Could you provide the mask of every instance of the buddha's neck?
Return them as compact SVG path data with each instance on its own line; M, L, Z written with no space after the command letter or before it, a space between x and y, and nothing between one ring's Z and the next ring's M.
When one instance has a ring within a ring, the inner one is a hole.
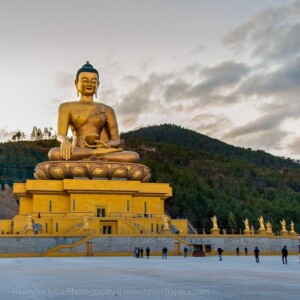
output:
M92 103L94 102L93 97L94 96L90 96L82 95L81 96L79 101L81 102L88 103Z

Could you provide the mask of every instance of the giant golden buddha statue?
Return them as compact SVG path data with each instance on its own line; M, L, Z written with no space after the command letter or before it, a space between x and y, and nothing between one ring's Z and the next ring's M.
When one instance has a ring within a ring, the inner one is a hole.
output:
M105 104L94 101L94 95L96 98L99 85L99 75L97 70L88 62L77 71L75 83L79 100L63 103L59 107L58 114L57 135L57 139L60 143L60 147L53 148L49 151L48 155L50 162L42 163L37 166L34 175L36 179L61 179L78 177L99 178L104 178L108 179L117 178L123 178L129 180L135 180L148 181L150 177L150 170L146 167L142 165L136 164L139 160L139 155L135 152L129 151L125 151L120 147L120 138L116 116L113 108ZM73 135L73 141L71 142L67 135L69 128Z
M59 148L54 148L49 151L48 155L50 160L77 160L99 156L109 161L120 162L130 162L135 163L140 159L137 153L129 151L123 151L123 149L119 148L120 140L117 121L114 110L110 106L94 101L94 95L97 95L97 91L99 86L99 79L98 71L88 62L80 68L77 73L75 83L77 93L80 97L79 101L66 102L60 105L58 113L57 138L61 144ZM73 135L73 143L68 139L67 134L69 127Z

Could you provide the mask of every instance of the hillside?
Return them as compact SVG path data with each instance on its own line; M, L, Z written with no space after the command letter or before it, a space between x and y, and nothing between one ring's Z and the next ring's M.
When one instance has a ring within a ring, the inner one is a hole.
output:
M173 125L162 125L144 128L122 134L126 142L126 147L140 152L142 161L152 169L153 181L160 182L170 182L173 188L174 196L166 202L169 213L174 217L182 217L187 216L199 230L211 228L210 217L214 214L218 215L220 227L237 229L244 228L242 220L247 217L254 228L258 228L257 218L261 214L272 223L274 231L279 231L281 227L279 221L285 217L288 225L292 219L296 224L296 230L300 230L300 171L299 164L291 160L273 156L263 151L256 151L235 147L192 131ZM140 145L145 145L141 149Z
M280 220L284 217L289 225L292 219L295 224L295 228L299 233L300 227L300 165L292 160L273 156L263 151L256 151L235 147L190 130L172 125L162 125L144 128L122 134L126 149L140 152L141 162L152 169L152 181L170 183L173 188L174 196L166 201L167 212L173 217L187 217L198 230L208 229L211 227L210 218L213 214L217 214L220 227L230 229L244 228L242 220L247 217L252 225L257 229L259 225L257 219L261 214L272 223L274 232L280 230ZM0 180L2 184L7 183L11 185L13 181L24 181L28 178L32 178L34 167L37 163L47 160L47 151L58 143L53 140L48 141L31 142L27 141L0 144Z

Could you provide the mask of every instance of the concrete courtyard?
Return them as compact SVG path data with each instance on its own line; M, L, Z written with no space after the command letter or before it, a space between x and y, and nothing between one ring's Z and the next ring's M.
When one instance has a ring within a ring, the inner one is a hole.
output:
M254 256L224 256L223 261L219 261L217 256L200 258L189 257L186 259L182 257L168 257L167 261L159 257L154 257L139 259L131 257L89 257L55 258L0 258L0 264L1 271L0 276L1 288L0 299L138 299L299 299L300 291L300 265L298 256L288 256L288 265L283 265L280 256L261 256L259 264L255 262Z

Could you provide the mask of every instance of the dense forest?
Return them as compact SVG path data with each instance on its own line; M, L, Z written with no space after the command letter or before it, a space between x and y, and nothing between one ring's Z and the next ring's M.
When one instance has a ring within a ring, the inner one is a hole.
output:
M258 229L258 216L263 215L264 219L272 223L274 232L281 230L280 221L284 217L289 225L292 219L295 224L295 229L298 233L300 229L300 163L292 160L274 156L263 151L256 151L232 146L193 131L173 125L166 124L164 125L147 127L121 134L126 149L136 151L140 153L142 163L150 167L152 171L152 181L169 183L173 188L173 197L166 201L166 210L173 218L186 216L198 231L207 230L211 227L210 217L214 214L218 215L219 228L226 228L228 232L245 228L242 219L247 217L251 225ZM35 164L47 160L47 151L58 143L54 140L32 142L28 141L11 142L0 144L0 184L22 181L32 177Z

